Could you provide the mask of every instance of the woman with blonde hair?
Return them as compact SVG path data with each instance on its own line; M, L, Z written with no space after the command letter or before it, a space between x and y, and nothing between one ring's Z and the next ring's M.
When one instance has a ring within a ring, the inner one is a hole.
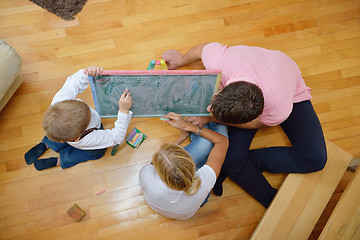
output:
M197 211L207 200L220 172L222 164L225 158L228 146L227 131L226 125L210 122L202 128L184 120L181 115L174 113L170 113L165 116L170 119L165 122L180 130L180 136L173 144L169 143L161 145L158 151L154 154L152 162L144 166L141 170L139 176L139 183L142 187L145 200L153 210L169 218L184 220L193 216ZM185 140L191 132L191 142L184 148L178 145Z

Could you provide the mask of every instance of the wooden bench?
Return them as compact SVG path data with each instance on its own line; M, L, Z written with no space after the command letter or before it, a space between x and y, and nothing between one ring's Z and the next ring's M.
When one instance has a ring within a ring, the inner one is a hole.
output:
M272 239L276 240L289 239L293 240L298 239L308 239L314 227L338 184L347 168L353 156L327 140L328 161L324 169L318 172L306 174L290 174L286 177L273 201L265 213L251 237L252 240L259 240Z
M360 168L358 167L353 177L344 192L335 208L327 222L319 238L319 239L324 240L342 239L351 240L356 240L360 239Z

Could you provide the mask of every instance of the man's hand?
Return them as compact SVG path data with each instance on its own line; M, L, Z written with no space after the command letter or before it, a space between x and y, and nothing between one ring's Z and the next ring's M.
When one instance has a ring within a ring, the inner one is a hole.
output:
M182 66L182 61L183 55L177 51L173 49L171 49L169 50L164 52L162 56L162 57L168 65L168 70L177 69Z
M188 122L193 123L191 124L197 125L202 127L208 123L209 121L210 123L211 117L187 117L185 120Z

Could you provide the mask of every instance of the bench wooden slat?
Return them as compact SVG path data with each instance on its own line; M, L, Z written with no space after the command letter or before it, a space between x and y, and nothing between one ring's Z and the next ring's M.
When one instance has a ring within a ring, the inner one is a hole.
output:
M324 228L319 238L320 240L337 239L356 240L360 239L360 168L358 168L339 201Z
M314 227L343 175L348 165L352 158L352 156L331 142L327 141L328 162L323 170L318 172L306 174L289 174L284 181L273 201L265 213L250 239L254 240L275 239L277 240L286 239L307 239L310 235Z

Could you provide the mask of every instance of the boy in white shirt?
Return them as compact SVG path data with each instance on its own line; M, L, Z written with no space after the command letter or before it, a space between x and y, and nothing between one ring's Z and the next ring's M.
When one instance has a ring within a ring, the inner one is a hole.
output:
M63 168L68 168L85 161L98 159L104 156L107 148L119 144L124 140L132 115L130 109L132 105L131 93L127 90L123 92L119 100L119 107L118 118L113 129L103 129L100 116L95 110L79 99L75 97L87 88L89 81L87 76L95 76L101 74L103 69L97 66L91 66L86 69L82 69L77 72L68 78L61 89L57 92L44 116L43 127L46 135L40 143L28 151L25 155L25 160L28 165L33 164L35 168L39 171L59 165ZM38 159L49 147L56 152L59 152L59 157L54 157Z

